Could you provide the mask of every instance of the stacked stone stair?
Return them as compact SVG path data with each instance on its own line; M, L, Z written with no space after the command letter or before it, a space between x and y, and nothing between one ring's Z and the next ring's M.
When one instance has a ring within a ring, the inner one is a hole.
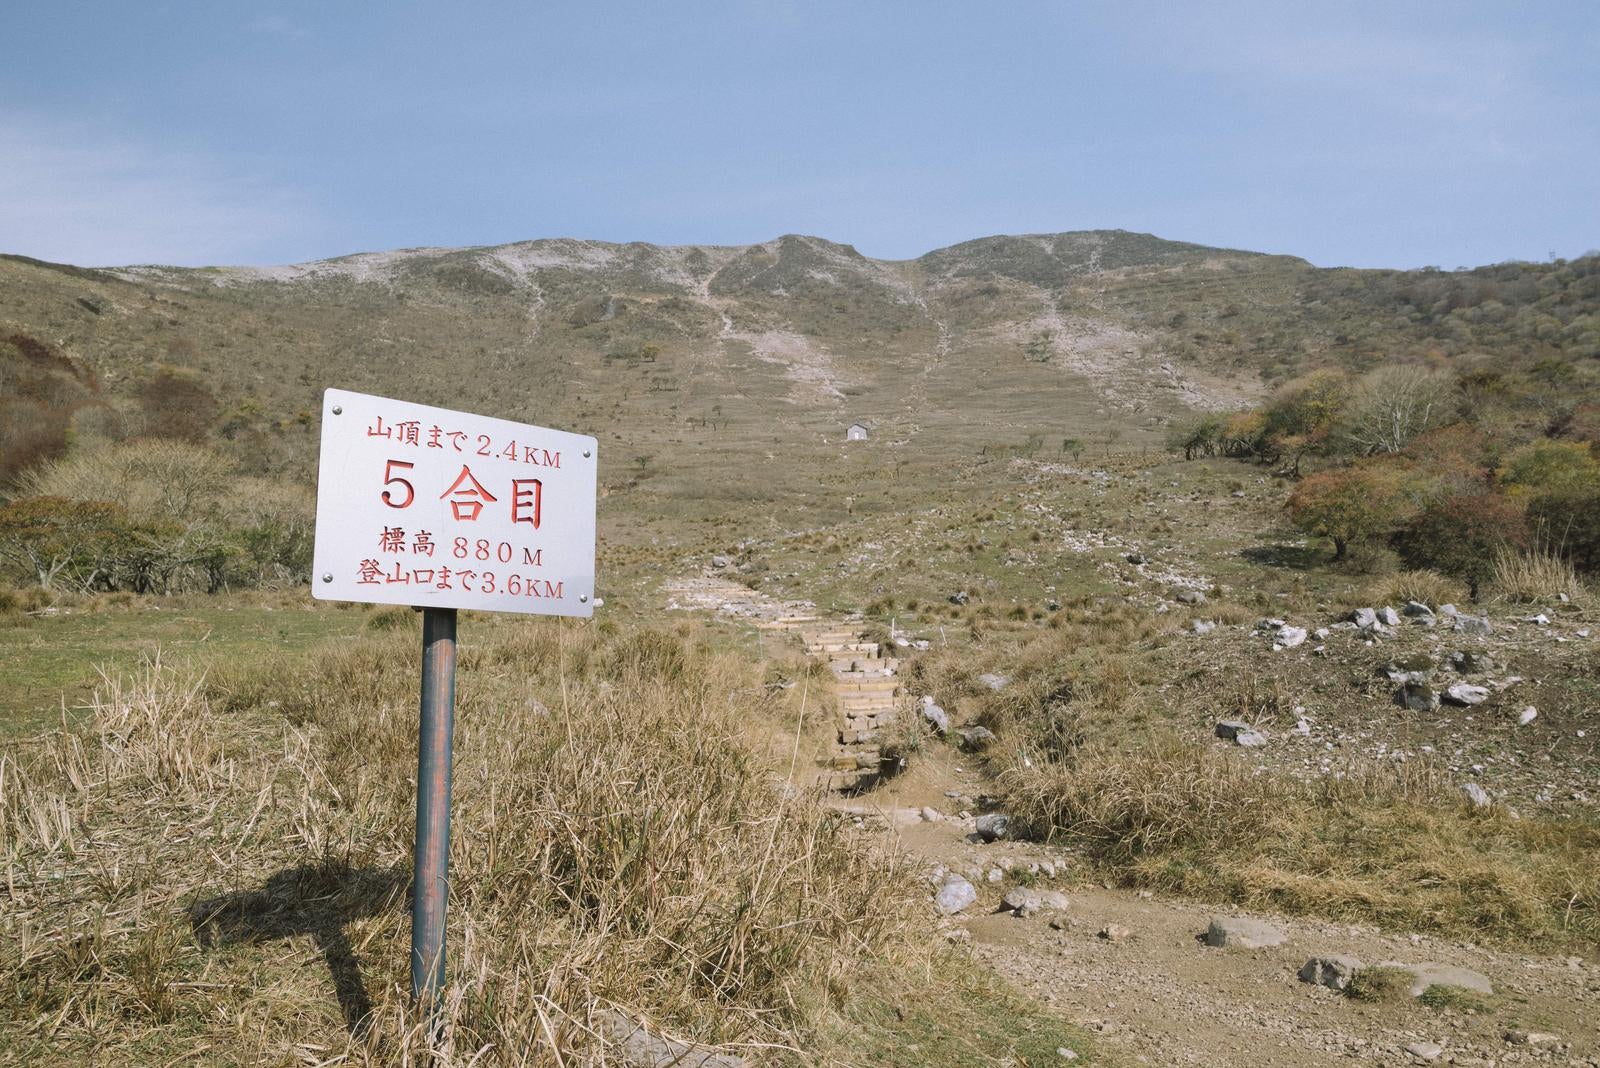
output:
M779 602L710 571L703 575L673 580L666 584L670 608L701 608L726 618L748 621L765 630L799 635L808 654L828 664L834 683L836 720L822 774L828 788L853 793L870 787L883 776L888 758L883 743L896 717L901 694L895 660L884 656L879 644L865 640L859 625L822 618L809 602Z
M808 653L827 662L835 682L837 720L828 762L828 785L833 789L851 793L874 785L885 771L884 735L895 720L900 692L896 661L883 657L879 644L863 640L859 629L819 622L798 627Z

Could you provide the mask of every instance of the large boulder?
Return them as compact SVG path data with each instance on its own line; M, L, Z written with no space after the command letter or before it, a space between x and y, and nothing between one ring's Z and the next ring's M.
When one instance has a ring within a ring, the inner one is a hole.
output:
M1288 939L1285 932L1261 920L1239 916L1213 917L1204 936L1205 944L1216 947L1237 948L1250 950L1280 945Z

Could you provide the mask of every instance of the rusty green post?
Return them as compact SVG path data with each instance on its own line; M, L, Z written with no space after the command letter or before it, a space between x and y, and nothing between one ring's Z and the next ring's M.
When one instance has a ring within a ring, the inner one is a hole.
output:
M445 923L448 895L448 869L457 613L453 608L425 608L423 614L423 642L412 923L411 974L413 996L423 1012L432 1018L445 985Z

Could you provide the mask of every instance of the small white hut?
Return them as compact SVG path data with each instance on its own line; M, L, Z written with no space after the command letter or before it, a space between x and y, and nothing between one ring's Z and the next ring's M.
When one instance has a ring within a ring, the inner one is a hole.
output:
M863 423L859 422L855 422L850 425L847 430L847 441L864 441L868 439L869 428Z

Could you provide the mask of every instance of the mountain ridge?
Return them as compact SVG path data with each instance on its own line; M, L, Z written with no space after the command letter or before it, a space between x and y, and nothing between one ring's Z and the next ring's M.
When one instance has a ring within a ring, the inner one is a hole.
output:
M829 239L791 233L747 246L673 246L553 237L465 248L410 248L271 267L77 267L0 255L0 331L50 346L94 374L101 387L92 402L79 398L64 432L82 437L163 432L156 396L179 388L195 418L184 421L256 470L310 472L320 389L330 385L616 437L648 480L670 450L749 466L749 457L832 440L854 418L871 420L885 448L910 448L919 463L1091 438L1150 446L1190 412L1243 407L1292 377L1325 365L1356 372L1387 360L1591 367L1600 351L1600 260L1496 266L1458 272L1318 268L1297 257L1217 248L1122 229L979 237L904 260L877 260ZM0 349L0 377L25 358Z

